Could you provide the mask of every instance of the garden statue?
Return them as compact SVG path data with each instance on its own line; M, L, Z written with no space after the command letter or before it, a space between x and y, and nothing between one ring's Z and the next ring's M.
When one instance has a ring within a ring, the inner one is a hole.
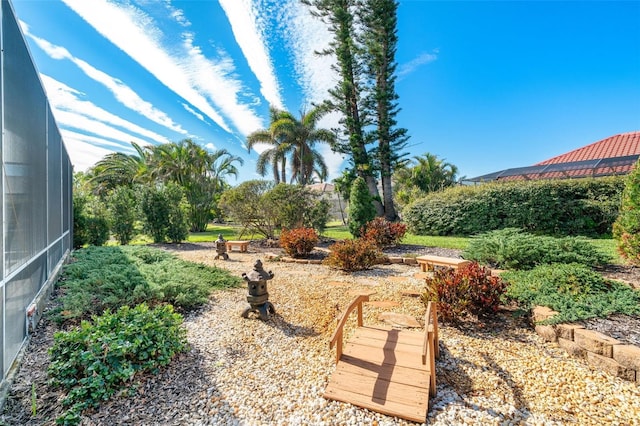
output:
M216 245L216 250L217 254L214 260L221 258L225 260L226 260L230 259L227 253L226 242L224 239L222 234L219 234L217 240L215 241Z
M268 272L263 269L262 262L258 259L255 263L252 271L248 273L243 273L242 276L248 285L248 291L247 300L251 306L242 313L242 317L247 318L250 312L255 312L259 314L261 320L267 320L269 316L275 314L275 309L272 303L268 301L267 281L274 277L273 272L269 271Z

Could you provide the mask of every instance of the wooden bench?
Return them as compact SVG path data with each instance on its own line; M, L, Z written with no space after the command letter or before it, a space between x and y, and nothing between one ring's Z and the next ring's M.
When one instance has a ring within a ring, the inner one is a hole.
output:
M436 304L429 301L425 318L425 332L363 326L362 313L362 304L370 299L368 295L360 295L346 308L330 341L330 348L336 347L336 370L331 376L324 393L325 398L344 402L385 414L421 423L425 423L429 402L429 396L436 396L435 358L439 356ZM343 347L343 329L349 314L357 308L357 328L348 342Z
M416 258L417 261L420 266L422 272L427 272L428 270L432 270L436 266L450 267L455 269L460 267L465 266L471 263L471 261L463 259L446 257L431 255L423 255Z
M231 251L235 248L237 247L238 248L240 252L247 252L249 241L244 241L239 240L235 241L226 241L225 243L227 251Z

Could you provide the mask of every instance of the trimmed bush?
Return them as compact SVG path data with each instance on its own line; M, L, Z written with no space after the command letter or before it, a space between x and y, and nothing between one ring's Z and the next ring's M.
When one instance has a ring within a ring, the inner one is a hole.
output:
M125 186L115 187L107 199L111 230L115 238L122 245L128 245L135 233L135 223L137 215L137 204L134 191L130 188Z
M376 217L376 211L373 203L373 199L370 194L365 181L362 177L358 177L354 181L351 188L350 197L348 219L348 225L350 233L355 237L359 237L362 227Z
M506 295L527 308L531 308L537 305L546 306L558 312L553 318L544 322L551 324L575 321L596 317L606 317L614 313L620 313L630 315L640 315L640 291L634 290L627 285L618 282L605 279L585 265L575 264L555 264L551 265L542 265L528 271L508 271L501 274L502 278L509 283Z
M639 159L632 172L627 176L623 193L620 214L613 226L613 235L617 242L618 250L622 257L626 259L632 265L640 266L640 161Z
M82 411L91 407L95 408L118 392L128 388L136 376L147 372L156 373L160 367L169 364L174 355L187 349L186 331L182 326L182 317L174 312L170 304L151 310L144 304L131 308L124 306L115 313L107 311L101 316L93 316L93 322L83 321L78 329L55 333L53 346L49 349L50 363L48 370L51 386L63 388L68 393L61 404L68 409L55 423L61 424L79 424Z
M425 304L430 301L438 302L438 311L443 321L455 322L468 315L485 316L497 312L501 298L506 289L506 283L499 277L492 276L489 270L474 262L456 270L449 268L439 268L435 270L433 276L426 279L426 292L422 295L422 299Z
M280 245L290 257L306 257L311 253L318 241L318 236L314 229L310 228L300 228L296 229L290 230L283 229L283 230L280 236Z
M361 230L362 238L372 241L377 246L380 248L396 245L402 240L406 232L406 225L403 223L395 222L391 222L382 217L378 217L366 224Z
M337 242L329 247L330 255L322 262L332 268L339 269L348 272L363 270L368 269L376 263L382 254L375 244L368 240L362 239L355 239L351 240L345 240Z
M535 234L596 236L609 234L613 223L617 217L624 183L623 177L613 177L590 179L557 180L492 183L475 186L461 186L430 194L406 207L403 211L403 220L407 223L409 232L419 235L470 235L510 227L518 228Z
M530 269L540 264L559 263L578 263L593 266L600 266L611 261L609 256L601 252L594 246L587 241L576 237L568 237L558 238L547 236L538 236L526 233L520 230L512 228L485 233L472 238L463 253L465 259L474 260L500 269Z

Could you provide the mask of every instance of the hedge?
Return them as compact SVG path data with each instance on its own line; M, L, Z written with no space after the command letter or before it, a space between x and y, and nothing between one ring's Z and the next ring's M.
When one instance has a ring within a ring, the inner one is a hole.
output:
M591 237L610 234L612 225L618 214L625 177L614 177L558 180L520 181L484 184L476 186L460 186L433 193L407 206L403 212L403 219L407 223L409 232L418 235L471 235L509 227L522 229L531 233L562 236L579 235Z

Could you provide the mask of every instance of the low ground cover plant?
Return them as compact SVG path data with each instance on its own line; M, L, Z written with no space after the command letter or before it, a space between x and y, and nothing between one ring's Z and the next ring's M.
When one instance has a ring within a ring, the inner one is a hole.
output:
M284 229L281 233L279 241L280 245L289 256L294 257L306 257L311 253L318 242L318 236L314 229L310 228L298 228L290 230Z
M122 247L90 247L75 251L73 262L66 266L58 285L61 289L61 307L53 311L54 319L58 321L83 319L108 309L114 311L125 305L133 306L145 302L152 306L161 303L169 303L181 310L191 309L205 302L212 291L217 288L226 288L241 285L240 277L234 277L224 270L181 260L166 251L146 246L124 246Z
M530 269L538 265L554 263L579 263L584 265L599 266L607 263L612 260L608 255L600 251L586 240L576 237L557 237L532 235L516 228L507 228L482 234L472 238L463 253L465 259L474 260L495 268L508 269Z
M159 367L167 365L176 354L187 349L186 331L182 326L182 316L174 312L173 307L167 304L151 310L145 303L132 308L125 306L112 313L108 310L102 315L93 317L91 322L84 320L78 328L68 331L55 333L53 345L49 352L51 362L48 371L51 386L65 389L67 394L61 404L68 410L56 420L57 424L73 425L79 424L82 411L91 407L95 407L115 394L130 389L134 381L135 376L147 372L156 373Z
M537 305L546 306L560 313L545 322L552 324L582 320L595 317L606 317L614 313L620 313L630 315L640 315L640 291L618 282L605 279L586 265L575 264L559 264L541 265L526 271L508 271L501 274L502 278L509 283L506 296L516 301L525 308L531 308Z
M374 243L366 239L359 238L355 239L339 241L329 247L330 252L328 256L324 259L323 263L329 267L345 271L350 272L368 269L375 264L382 257L382 253Z
M485 316L497 312L503 295L506 289L506 284L501 278L491 275L490 270L481 266L476 261L457 269L447 268L439 268L434 271L433 276L426 279L426 290L422 297L422 301L426 304L430 301L438 302L438 311L443 321L455 322L470 315L479 316Z

